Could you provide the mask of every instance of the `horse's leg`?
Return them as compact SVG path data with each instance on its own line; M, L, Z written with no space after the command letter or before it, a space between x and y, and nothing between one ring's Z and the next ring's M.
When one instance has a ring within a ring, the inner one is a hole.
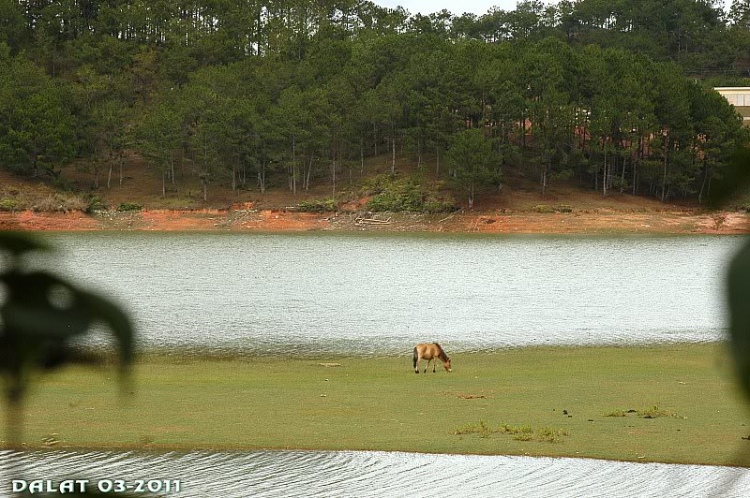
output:
M437 357L436 357L434 358L433 359L433 373L436 373L436 367L437 361Z
M427 359L427 362L423 373L426 373L428 368L429 368L430 359Z
M413 364L415 373L417 374L419 373L418 366L419 357L416 346L413 351Z

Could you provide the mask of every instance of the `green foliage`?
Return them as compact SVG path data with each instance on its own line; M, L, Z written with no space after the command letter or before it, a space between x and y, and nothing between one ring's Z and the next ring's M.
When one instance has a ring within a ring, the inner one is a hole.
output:
M317 213L332 212L337 211L337 206L335 202L332 198L328 198L324 199L320 199L309 201L303 201L298 204L298 210L302 212L310 212Z
M675 412L661 408L658 403L656 404L641 410L629 409L628 410L617 408L604 414L605 417L613 417L617 418L622 417L626 417L631 414L640 418L649 419L664 417L681 418L683 419L687 417L678 416Z
M366 182L363 188L364 195L376 193L366 204L367 209L376 212L419 212L430 213L451 212L456 210L455 204L450 200L438 200L434 191L424 187L419 181L419 177L411 177L398 180L385 175L381 175Z
M552 213L555 213L555 209L551 206L547 205L537 205L533 207L532 206L532 210L538 213L548 214Z
M545 214L560 213L569 213L573 210L571 206L563 204L554 206L544 204L540 204L532 207L532 211L539 213Z
M15 199L6 198L2 198L0 201L0 211L14 211L18 210L20 206L19 202Z
M117 210L121 212L138 211L142 211L143 207L140 203L134 202L124 202L119 205Z
M65 279L43 270L25 271L22 263L28 252L50 251L49 247L25 235L11 232L0 233L0 251L12 256L10 263L0 275L0 281L5 286L6 294L0 310L2 329L0 336L0 374L4 378L6 399L10 404L19 404L26 393L32 370L39 369L44 371L54 369L69 363L89 363L97 360L92 354L79 352L69 343L74 339L87 333L95 322L101 321L110 328L119 347L119 355L122 372L132 363L134 351L134 332L129 319L119 307L103 297L75 285Z
M473 205L475 196L480 190L500 185L502 174L497 157L493 149L492 142L484 129L470 129L454 134L451 138L448 156L454 173L452 179L468 196L470 209Z
M7 60L0 59L0 164L14 172L31 175L35 175L47 170L52 170L54 166L68 163L76 154L76 120L74 116L68 87L65 83L51 79L38 66L20 56Z
M107 206L99 196L93 195L90 199L87 207L86 212L91 213L102 211L106 211L108 208Z
M477 434L482 438L486 438L496 434L503 434L512 435L514 440L523 441L552 442L559 442L563 436L569 436L569 431L565 429L559 429L546 426L542 426L535 429L529 424L517 425L502 424L492 429L484 420L480 420L478 424L471 424L458 428L451 433L457 435L464 435Z
M416 212L420 211L423 205L423 194L418 184L408 181L395 182L395 183L385 191L374 196L367 204L367 208L375 212L386 211L398 212L407 211Z
M425 213L429 213L433 214L453 212L459 209L451 199L447 200L428 200L423 202L422 206L421 211Z
M728 279L728 300L730 315L730 333L736 370L746 395L750 396L750 307L747 303L750 303L750 242L746 242L732 260L729 268Z
M628 413L628 410L620 409L615 409L611 411L604 414L605 417L626 417Z
M36 175L78 159L90 165L96 187L102 169L122 164L126 150L134 149L162 174L162 196L176 180L175 167L201 181L205 200L208 184L229 184L244 189L250 176L264 194L268 185L286 184L295 192L324 174L329 174L334 198L342 167L368 156L390 153L392 175L398 170L405 154L415 157L423 171L434 156L438 177L445 176L471 205L482 190L502 188L503 169L532 165L542 184L574 177L606 193L626 189L660 198L695 197L702 202L714 180L722 178L730 152L749 141L733 108L708 85L717 79L694 83L688 74L713 75L727 84L741 84L750 37L744 0L733 6L729 19L714 2L638 0L635 4L586 0L544 6L539 2L521 2L511 11L493 10L482 16L455 16L446 11L423 17L366 3L345 7L322 4L319 9L296 9L282 3L259 7L255 3L198 1L178 7L94 4L84 8L42 8L6 1L0 4L0 165L17 172ZM416 209L414 197L378 199L378 204L396 209Z
M677 417L677 413L667 410L663 409L657 404L646 408L637 412L637 415L642 417L648 419L663 417Z

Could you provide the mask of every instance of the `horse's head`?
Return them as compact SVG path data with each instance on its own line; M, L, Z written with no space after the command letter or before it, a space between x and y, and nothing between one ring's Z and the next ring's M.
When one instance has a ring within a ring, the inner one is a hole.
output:
M449 357L446 357L446 359L443 363L443 365L444 367L447 372L452 372L451 365L451 361Z

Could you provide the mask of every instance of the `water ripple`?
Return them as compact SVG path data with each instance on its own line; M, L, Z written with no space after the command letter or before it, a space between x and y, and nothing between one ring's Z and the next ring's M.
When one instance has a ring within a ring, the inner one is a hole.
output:
M305 354L396 354L418 342L437 341L457 352L484 351L497 348L542 345L623 344L662 342L700 342L720 340L724 331L723 276L729 255L741 245L741 237L579 238L356 237L267 235L145 234L106 234L44 235L63 250L63 257L48 263L119 300L135 318L143 347L194 348L269 354L288 351Z
M632 463L585 459L502 456L445 455L378 452L356 452L286 451L162 453L41 451L17 453L6 451L0 453L0 497L9 496L9 480L22 475L28 479L88 478L94 481L98 479L180 479L183 491L169 496L190 497L301 497L392 496L433 497L437 495L460 496L549 497L570 498L589 497L737 497L750 495L750 470L741 468L645 463Z

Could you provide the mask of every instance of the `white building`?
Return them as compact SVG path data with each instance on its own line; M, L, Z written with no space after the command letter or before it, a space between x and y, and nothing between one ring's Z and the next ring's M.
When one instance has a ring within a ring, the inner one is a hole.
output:
M743 118L743 124L746 126L750 126L750 87L716 87L715 90L720 94L726 98L728 102L734 106L738 112Z

